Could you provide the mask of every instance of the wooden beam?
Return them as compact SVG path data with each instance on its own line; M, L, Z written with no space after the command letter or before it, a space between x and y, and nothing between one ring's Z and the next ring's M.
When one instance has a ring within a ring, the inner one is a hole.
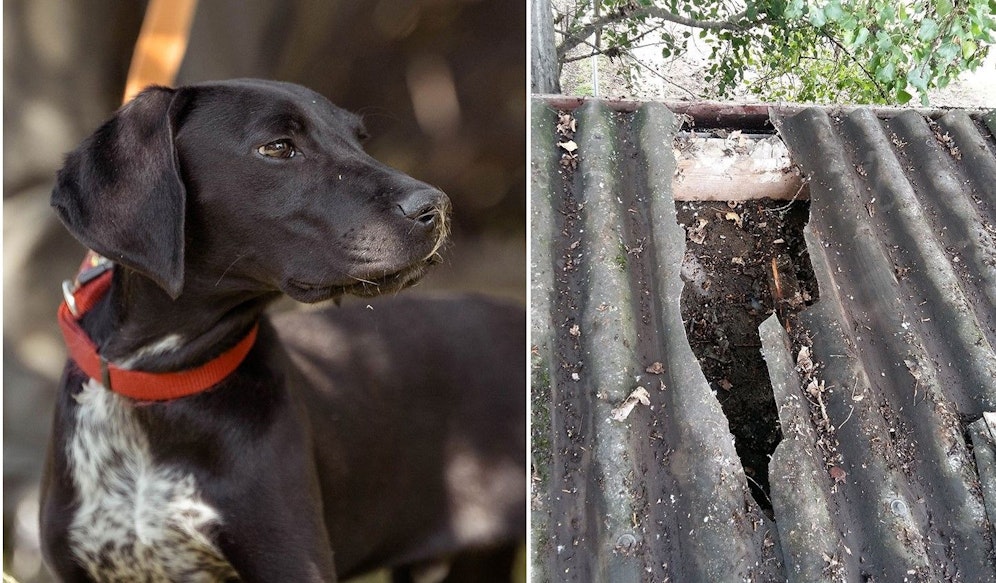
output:
M710 200L729 201L764 198L784 200L808 198L808 189L804 188L803 178L791 159L787 147L777 135L750 135L733 130L726 138L679 135L675 142L675 153L677 168L673 183L674 199L681 201Z
M146 87L153 84L169 86L173 84L187 47L190 28L198 0L151 0L147 8L145 18L135 48L128 75L124 98L125 103Z

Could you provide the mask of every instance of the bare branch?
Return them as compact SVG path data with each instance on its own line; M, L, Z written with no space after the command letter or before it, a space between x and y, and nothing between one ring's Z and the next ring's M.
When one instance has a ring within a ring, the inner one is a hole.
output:
M655 75L664 81L684 91L690 95L692 99L701 99L703 96L698 95L682 85L674 81L653 68L647 65L639 60L629 52L625 52L624 56L629 58L654 75Z
M629 59L652 74L660 78L664 81L686 92L694 99L700 99L701 97L682 85L661 74L660 72L644 63L635 57L630 51L623 49L613 49L607 50L598 48L591 42L585 40L580 43L585 45L592 49L591 52L582 56L568 57L564 59L564 63L582 60L599 55L606 55L611 57L620 57Z

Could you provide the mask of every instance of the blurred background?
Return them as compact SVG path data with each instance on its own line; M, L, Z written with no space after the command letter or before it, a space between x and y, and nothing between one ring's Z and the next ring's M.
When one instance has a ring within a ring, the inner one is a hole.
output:
M335 103L362 115L371 136L366 148L375 158L445 190L454 204L453 238L443 261L411 292L476 291L525 303L525 96L525 3L476 0L400 0L336 1L204 0L198 4L177 84L238 77L259 77L301 83L327 96ZM131 57L145 11L145 3L108 0L5 0L3 6L3 139L3 569L23 583L51 580L42 566L38 548L38 488L51 419L54 390L66 358L54 316L61 297L60 281L73 275L85 251L63 229L47 203L61 159L120 105Z

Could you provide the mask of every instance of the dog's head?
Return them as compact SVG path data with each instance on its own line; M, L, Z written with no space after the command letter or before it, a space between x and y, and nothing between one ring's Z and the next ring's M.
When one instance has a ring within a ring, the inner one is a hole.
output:
M67 229L87 247L153 280L176 299L188 285L209 283L220 290L242 292L282 291L299 301L314 302L346 294L371 295L399 289L413 282L436 257L447 233L449 201L442 192L376 161L362 150L363 127L358 117L339 108L315 92L293 84L253 80L238 80L170 89L153 87L141 93L67 156L51 200Z

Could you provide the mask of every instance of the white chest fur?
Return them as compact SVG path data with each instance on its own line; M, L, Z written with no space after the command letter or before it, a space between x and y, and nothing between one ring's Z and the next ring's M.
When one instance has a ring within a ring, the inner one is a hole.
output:
M90 379L76 398L79 404L74 433L68 445L69 464L78 495L78 508L70 527L70 541L74 556L97 581L217 581L237 577L214 543L213 534L221 523L217 511L201 499L193 476L155 463L151 454L148 439L136 418L133 403Z

